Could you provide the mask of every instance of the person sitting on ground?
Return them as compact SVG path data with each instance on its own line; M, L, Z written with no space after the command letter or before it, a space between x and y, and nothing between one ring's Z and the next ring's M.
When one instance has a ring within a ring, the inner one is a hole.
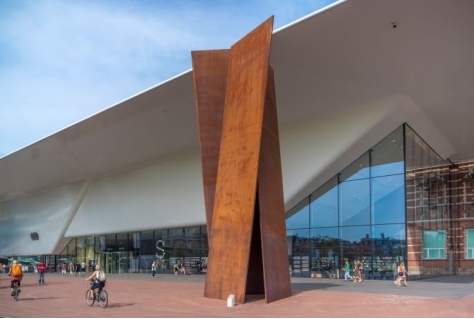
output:
M14 293L14 283L17 282L18 284L18 292L21 292L20 287L23 274L21 265L19 264L17 260L13 260L13 264L9 271L7 275L12 277L11 278L11 294L13 297Z

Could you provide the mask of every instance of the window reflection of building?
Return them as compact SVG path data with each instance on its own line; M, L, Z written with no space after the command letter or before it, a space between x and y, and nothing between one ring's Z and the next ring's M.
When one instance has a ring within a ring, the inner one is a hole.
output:
M177 260L184 260L187 266L191 265L191 260L199 260L207 258L208 253L207 236L207 229L205 225L195 227L153 230L139 232L111 234L76 238L71 239L69 243L59 256L62 261L77 263L83 261L101 264L108 273L122 273L145 272L149 271L152 261L157 259L157 253L156 242L160 240L164 243L164 256L157 262L160 270L166 272L171 271L172 264Z
M307 255L311 260L311 271L324 271L329 263L338 270L342 267L344 258L363 260L366 268L384 272L386 267L392 267L393 260L401 260L406 256L405 223L404 159L403 144L404 127L401 127L371 149L293 208L287 214L287 235L293 239L288 242L292 243L290 261L295 261L294 257ZM299 270L301 262L297 260L292 270L292 276L306 275Z

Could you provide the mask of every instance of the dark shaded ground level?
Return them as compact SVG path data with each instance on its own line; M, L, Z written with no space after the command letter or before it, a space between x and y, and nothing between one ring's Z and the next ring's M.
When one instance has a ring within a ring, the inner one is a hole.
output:
M39 285L35 274L27 274L22 283L22 291L18 303L10 296L9 279L5 274L0 274L0 317L113 317L255 317L371 317L375 318L392 317L474 317L474 276L456 276L419 280L409 282L410 287L396 287L391 280L367 280L361 283L345 282L339 279L292 278L292 297L268 304L263 301L263 296L250 296L245 304L229 308L226 301L203 298L205 275L176 276L159 274L154 278L146 274L109 275L106 289L109 293L109 306L103 310L96 304L92 307L86 306L84 298L86 290L89 286L84 277L63 277L59 274L45 274L45 285Z

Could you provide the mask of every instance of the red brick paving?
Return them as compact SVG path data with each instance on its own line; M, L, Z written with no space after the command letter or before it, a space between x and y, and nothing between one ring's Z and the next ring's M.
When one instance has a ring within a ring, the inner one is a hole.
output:
M18 303L10 296L9 281L5 274L0 274L0 317L46 317L103 318L202 317L337 317L391 318L396 317L474 317L474 288L474 283L470 282L461 287L467 291L465 295L453 297L426 297L418 293L429 292L431 288L421 281L410 282L411 287L395 287L391 281L368 281L358 284L348 282L310 278L293 280L293 293L291 297L268 304L264 303L263 296L250 296L245 304L228 307L226 301L203 298L205 275L178 276L158 274L156 279L144 274L109 275L106 288L109 294L109 306L103 310L97 303L90 307L85 304L84 295L89 285L84 278L62 277L58 274L45 274L45 285L38 285L36 274L27 274L22 283L22 291ZM453 285L453 292L460 290ZM380 289L387 290L380 294Z

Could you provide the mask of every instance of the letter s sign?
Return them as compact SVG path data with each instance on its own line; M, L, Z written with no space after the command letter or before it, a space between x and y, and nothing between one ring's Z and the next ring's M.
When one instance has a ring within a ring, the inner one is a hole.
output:
M156 247L157 251L156 256L157 258L162 259L165 255L164 246L165 244L163 240L158 240L156 243Z

